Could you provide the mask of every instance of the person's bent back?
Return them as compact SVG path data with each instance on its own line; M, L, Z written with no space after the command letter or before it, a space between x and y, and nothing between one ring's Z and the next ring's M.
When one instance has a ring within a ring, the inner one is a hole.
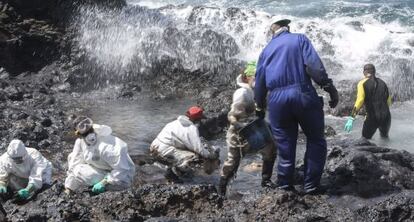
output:
M169 166L165 178L171 182L180 182L178 177L193 171L194 165L195 162L199 161L199 157L206 159L218 159L218 152L214 149L203 145L200 138L198 127L194 124L204 118L203 111L200 107L193 106L189 109L185 115L181 115L174 121L167 124L161 131L151 145L150 149L151 155L155 157L157 161Z
M22 199L26 199L28 198L37 191L41 190L44 186L51 186L52 166L51 162L44 157L42 155L39 151L33 148L26 147L21 140L12 140L7 149L7 152L0 157L0 194L8 192L7 187L8 187L13 191L17 191L18 196Z

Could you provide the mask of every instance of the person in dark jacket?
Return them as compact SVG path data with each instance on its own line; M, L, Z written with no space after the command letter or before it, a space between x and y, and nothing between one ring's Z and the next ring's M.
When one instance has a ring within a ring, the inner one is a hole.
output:
M298 125L300 125L307 138L307 146L305 156L304 188L305 194L315 194L320 193L320 180L326 160L327 146L324 134L324 123L323 100L317 93L312 84L312 80L329 93L331 99L328 103L332 109L338 104L338 93L327 73L321 60L310 41L305 35L290 33L288 25L291 20L283 19L272 24L273 38L261 53L257 67L255 87L256 114L261 118L265 117L266 102L273 135L277 144L279 157L277 183L279 188L287 190L294 190L293 183L295 164L296 147L298 132Z
M376 70L374 64L366 64L363 69L364 76L365 78L360 81L357 86L357 98L350 117L349 116L345 127L345 131L350 132L352 129L355 117L364 104L366 109L366 117L363 125L362 136L367 139L371 139L378 128L382 138L388 138L388 135L391 123L391 116L389 108L391 104L391 97L387 86L385 82L376 76Z

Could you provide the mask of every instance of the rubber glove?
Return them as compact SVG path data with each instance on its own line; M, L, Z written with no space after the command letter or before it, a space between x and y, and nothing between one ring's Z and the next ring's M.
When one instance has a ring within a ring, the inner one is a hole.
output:
M92 189L92 192L98 194L105 192L105 187L107 183L107 179L106 178L101 181L95 184Z
M27 187L18 191L18 196L20 199L24 199L24 200L28 198L29 197L31 192L34 188L34 185L30 183Z
M345 125L345 126L344 130L349 133L352 129L353 127L353 121L356 119L352 117L348 117L348 119Z
M334 83L330 82L328 83L322 87L325 91L329 93L330 97L330 101L328 103L331 108L335 108L337 105L339 101L339 96L336 87L332 84Z
M7 193L7 187L3 185L0 185L0 194L4 194Z

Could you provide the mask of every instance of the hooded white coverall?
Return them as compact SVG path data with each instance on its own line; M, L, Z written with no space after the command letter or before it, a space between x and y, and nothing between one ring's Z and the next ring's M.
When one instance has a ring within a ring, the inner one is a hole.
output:
M97 136L97 140L96 144L90 146L86 144L84 139L78 138L75 143L73 151L68 157L68 166L67 177L65 181L65 186L71 190L74 191L82 187L92 186L107 177L107 181L106 190L123 190L129 188L132 184L135 173L135 166L128 153L127 144L123 141L115 136L111 135L112 131L110 127L103 125L93 124L93 129Z
M0 183L6 186L8 185L11 189L16 191L25 188L30 183L34 184L35 189L38 190L42 188L43 184L51 185L52 168L52 164L37 150L33 148L26 148L22 141L18 140L13 140L10 144L7 152L3 154L0 158ZM21 164L17 164L11 159L10 154L15 157L23 157L23 161Z
M202 144L197 126L186 116L181 115L174 121L167 124L161 131L151 145L150 148L151 155L155 157L160 162L171 167L175 174L180 175L193 171L193 164L199 160L198 155L206 159L215 158L215 152Z
M251 122L256 119L255 112L255 103L253 90L250 85L242 81L242 77L240 74L236 80L239 87L233 94L231 109L228 114L228 118L230 125L226 135L226 141L228 148L228 154L221 171L221 176L226 179L232 178L236 173L240 163L242 156L251 152L250 147L247 141L239 135L238 131ZM266 168L272 168L276 157L276 149L273 143L260 150L264 162L264 170L263 175L266 179L270 179L272 169L265 169Z

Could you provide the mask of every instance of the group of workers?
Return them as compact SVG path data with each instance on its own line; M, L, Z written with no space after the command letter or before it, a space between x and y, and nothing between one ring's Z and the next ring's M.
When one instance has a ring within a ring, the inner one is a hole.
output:
M330 95L329 105L333 109L338 103L338 93L332 81L328 76L321 60L306 35L289 33L289 20L285 19L273 23L270 29L273 37L260 55L258 62L249 62L236 81L239 87L233 94L231 108L228 114L229 127L226 136L228 155L221 169L218 193L225 196L229 181L235 176L242 157L252 152L249 142L240 134L240 130L258 118L264 119L267 111L274 142L269 143L260 150L263 160L261 186L279 189L294 191L294 179L296 148L299 124L307 139L305 156L304 181L304 194L317 194L324 191L319 184L324 167L327 153L327 145L324 134L324 124L323 99L317 93L312 84L312 80ZM96 124L88 117L82 116L72 121L77 138L72 153L69 154L67 176L65 180L65 193L81 192L86 189L97 194L107 191L128 189L132 185L135 173L135 166L128 152L127 144L119 138L113 135L110 127ZM197 167L207 162L219 161L219 149L203 142L198 132L198 123L205 118L202 107L194 106L188 109L186 113L164 127L150 146L150 154L159 162L167 166L165 177L169 182L181 183L181 177L192 174ZM27 199L43 189L51 185L52 165L39 151L25 146L21 140L11 140L6 152L0 157L0 195L15 191L18 198ZM389 108L391 98L386 83L376 76L375 65L368 64L363 67L364 79L359 82L357 88L357 99L353 110L345 125L345 131L351 131L355 117L364 103L367 113L361 136L370 139L378 128L381 136L387 138L391 120ZM275 160L278 153L277 184L271 181Z

